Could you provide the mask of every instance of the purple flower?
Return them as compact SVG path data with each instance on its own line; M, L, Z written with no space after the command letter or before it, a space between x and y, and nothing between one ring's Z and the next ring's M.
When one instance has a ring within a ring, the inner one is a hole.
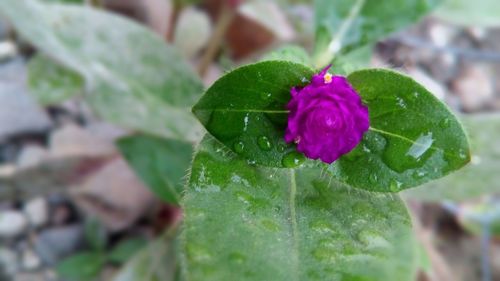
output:
M349 83L345 77L332 75L328 73L329 66L320 73L313 76L310 84L302 88L295 87L291 89L292 100L286 105L289 111L288 124L285 134L285 141L289 143L294 141L297 145L297 150L312 159L319 159L326 163L332 163L341 156L349 152L356 147L369 127L369 117L368 108L362 102L360 97Z

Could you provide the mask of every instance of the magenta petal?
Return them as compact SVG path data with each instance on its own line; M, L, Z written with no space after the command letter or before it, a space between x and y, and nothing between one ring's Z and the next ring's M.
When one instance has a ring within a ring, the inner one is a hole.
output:
M298 142L297 150L312 159L319 159L326 163L332 163L340 157L355 148L361 141L364 133L368 130L370 125L368 108L362 104L361 98L345 77L339 76L329 76L327 80L326 77L329 66L320 73L313 76L310 84L302 88L291 88L291 101L286 105L289 112L288 123L284 138L286 142Z

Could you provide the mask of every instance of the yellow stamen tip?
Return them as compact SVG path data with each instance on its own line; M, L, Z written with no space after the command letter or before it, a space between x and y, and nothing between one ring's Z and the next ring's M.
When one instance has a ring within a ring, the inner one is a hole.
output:
M329 73L326 73L324 76L324 82L327 84L331 83L333 79L333 75Z

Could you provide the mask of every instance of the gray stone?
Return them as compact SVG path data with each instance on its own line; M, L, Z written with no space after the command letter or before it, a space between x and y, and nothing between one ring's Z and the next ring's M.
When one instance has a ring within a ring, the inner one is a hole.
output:
M26 69L23 59L15 59L8 63L0 65L0 140L7 138L11 136L23 133L31 133L42 132L46 130L51 126L51 122L48 116L35 102L29 95L26 83Z
M0 238L13 238L18 236L22 234L26 229L28 225L28 221L26 217L20 212L9 210L7 211L0 212Z
M48 229L40 233L35 239L34 247L36 252L43 262L49 265L54 265L63 258L79 250L84 242L84 233L82 225L72 225L63 227Z
M452 87L453 91L461 98L462 104L462 108L467 112L471 112L478 111L485 108L488 104L492 102L494 97L494 86L493 79L490 75L491 71L488 65L473 64L465 67L460 76L453 82Z
M7 276L12 276L19 270L18 259L17 254L14 252L8 249L4 248L0 248L0 277L2 277L2 274Z
M9 32L10 27L9 26L7 22L4 19L0 18L0 39L3 39L7 37Z
M23 147L17 159L17 164L19 168L29 168L34 167L40 164L50 156L47 150L39 145L30 144Z
M49 214L48 205L47 201L43 198L39 197L31 200L26 203L23 209L28 219L32 226L36 227L40 227L46 224L48 220Z
M22 253L22 257L21 261L22 267L24 270L31 271L38 269L41 265L41 261L40 259L33 250L29 249L27 249Z
M46 280L42 273L37 272L30 273L32 272L23 272L18 274L14 277L13 281L44 281Z

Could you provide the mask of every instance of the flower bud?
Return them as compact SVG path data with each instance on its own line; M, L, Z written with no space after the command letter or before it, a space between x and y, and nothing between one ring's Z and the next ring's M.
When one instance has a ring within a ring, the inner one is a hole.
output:
M310 84L302 88L296 87L291 89L291 99L287 106L289 112L287 128L285 134L285 141L289 143L294 141L297 145L297 150L309 158L317 159L330 164L356 147L362 139L363 135L369 128L369 115L368 108L363 104L359 95L349 83L345 77L332 75L327 72L330 66L320 73L313 76Z

